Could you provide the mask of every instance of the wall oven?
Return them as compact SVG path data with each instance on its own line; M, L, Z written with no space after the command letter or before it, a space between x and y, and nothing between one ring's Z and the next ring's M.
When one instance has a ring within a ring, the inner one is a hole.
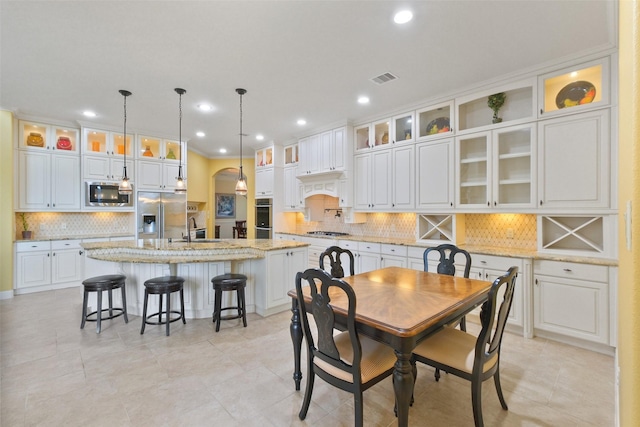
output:
M256 239L272 239L272 203L271 199L256 199L256 233L255 235Z
M118 194L118 183L92 182L85 182L85 205L88 207L129 207L133 206L133 193L129 194Z

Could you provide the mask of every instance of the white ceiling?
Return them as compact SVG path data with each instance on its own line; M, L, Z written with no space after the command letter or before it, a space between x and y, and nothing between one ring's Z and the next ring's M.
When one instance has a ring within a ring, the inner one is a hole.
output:
M416 104L468 86L565 57L574 57L617 45L615 1L520 0L486 1L240 1L4 1L0 2L1 41L0 107L24 115L122 129L123 101L118 89L126 89L134 93L127 101L127 130L178 139L178 97L173 88L184 87L182 135L192 149L215 158L221 146L237 157L239 146L239 97L234 90L240 86L249 92L243 97L245 148L265 145L254 138L261 132L268 141L287 142L307 132L346 120L351 122L383 115L395 109ZM402 7L412 9L415 18L403 27L392 23L392 14ZM370 79L388 71L400 78L383 85L375 85ZM205 114L196 109L197 103L211 103L215 110ZM371 104L362 106L355 101L360 94L370 96ZM93 110L99 115L91 120L82 116L83 110ZM308 124L301 128L295 121L303 116ZM196 131L206 132L205 138L197 138Z

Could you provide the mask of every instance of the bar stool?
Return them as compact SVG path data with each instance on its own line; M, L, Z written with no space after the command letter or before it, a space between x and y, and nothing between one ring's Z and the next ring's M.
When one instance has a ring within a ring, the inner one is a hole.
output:
M220 324L221 320L228 320L242 318L244 327L247 327L246 314L245 291L247 276L240 274L223 274L215 277L211 280L215 294L215 300L214 304L215 310L213 313L213 320L216 324L216 333L220 328ZM237 291L237 302L238 306L222 308L222 291ZM237 315L221 316L221 312L227 310L233 310L237 310Z
M112 319L124 315L125 323L129 323L126 308L126 297L125 284L126 276L122 275L104 275L87 279L82 282L84 289L83 305L81 329L83 329L86 321L93 321L97 322L96 331L99 335L101 331L102 312L109 311L109 316L104 318L104 320ZM88 304L88 296L90 292L97 292L97 304L96 311L87 314ZM112 298L112 290L120 288L122 293L122 308L114 308ZM102 291L108 291L108 301L109 305L107 309L102 309ZM96 315L96 318L88 318L94 315Z
M170 323L182 319L184 325L186 322L184 312L184 303L183 288L184 278L177 276L164 276L150 279L144 282L145 290L141 330L140 334L144 333L146 324L159 325L166 324L166 336L170 336ZM155 294L159 295L159 305L158 312L151 314L147 316L147 307L149 294ZM171 311L170 294L179 291L180 295L181 311ZM166 295L166 317L163 322L162 318L163 295ZM157 315L159 321L155 322L148 320ZM171 320L171 313L180 315Z

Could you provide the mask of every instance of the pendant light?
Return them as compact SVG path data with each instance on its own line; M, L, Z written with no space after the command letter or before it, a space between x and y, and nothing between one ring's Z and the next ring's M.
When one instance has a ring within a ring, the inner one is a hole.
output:
M186 90L181 88L177 88L173 89L179 94L179 163L178 176L176 179L176 186L174 192L179 194L183 194L187 192L186 181L183 177L182 170L182 140L181 135L182 113L182 105L181 101L182 95L186 93Z
M236 184L235 191L236 195L246 196L248 192L247 181L244 179L242 163L242 144L243 138L242 115L242 97L247 91L241 88L237 88L236 91L240 96L240 164L239 175L238 180Z
M127 175L127 163L126 159L127 145L126 124L127 120L126 107L126 103L127 97L133 94L129 91L125 90L119 90L119 93L123 96L124 100L124 121L123 144L124 144L123 157L124 161L123 166L123 176L121 182L119 183L118 190L119 194L132 194L133 191Z

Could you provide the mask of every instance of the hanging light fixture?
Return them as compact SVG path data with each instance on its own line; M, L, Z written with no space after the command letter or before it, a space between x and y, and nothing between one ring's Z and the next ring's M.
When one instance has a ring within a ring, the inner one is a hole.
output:
M123 145L124 143L123 157L124 161L123 166L123 176L121 182L119 183L118 190L119 194L132 194L133 191L127 175L127 163L126 158L127 146L126 123L127 123L126 104L127 97L133 94L129 91L125 90L119 90L119 93L123 96L124 100L124 120Z
M186 181L183 177L182 170L182 141L181 134L182 112L182 105L181 101L182 95L186 93L186 90L179 88L175 88L175 90L179 95L179 162L178 177L176 177L176 186L174 190L175 193L183 194L187 192Z
M238 180L236 184L235 191L236 195L246 196L248 192L247 182L244 178L243 172L242 161L242 144L243 138L242 115L242 97L247 91L241 88L237 88L236 91L240 96L240 164L239 175Z

